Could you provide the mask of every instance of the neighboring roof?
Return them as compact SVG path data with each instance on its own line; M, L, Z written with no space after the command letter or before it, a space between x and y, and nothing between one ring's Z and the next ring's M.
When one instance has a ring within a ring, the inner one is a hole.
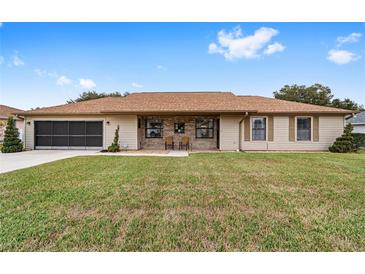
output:
M23 120L22 118L18 117L15 116L16 113L19 113L24 111L16 108L15 108L4 105L0 105L0 119L3 120L8 119L9 116L13 116L16 120Z
M365 111L360 113L359 113L355 116L347 120L347 123L356 124L365 124Z
M237 96L230 92L143 92L139 93L133 93L125 97L108 97L76 103L62 105L58 106L42 108L18 113L24 115L65 115L88 114L123 113L191 113L195 112L216 113L241 113L245 112L266 113L333 113L344 114L351 113L352 111L300 103L293 102L258 96Z

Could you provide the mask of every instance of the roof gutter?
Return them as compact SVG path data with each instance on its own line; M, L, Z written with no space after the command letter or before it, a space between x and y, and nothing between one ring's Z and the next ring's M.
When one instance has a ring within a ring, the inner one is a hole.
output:
M360 112L354 112L350 114L345 116L346 121L347 120L352 118L357 116L356 115Z

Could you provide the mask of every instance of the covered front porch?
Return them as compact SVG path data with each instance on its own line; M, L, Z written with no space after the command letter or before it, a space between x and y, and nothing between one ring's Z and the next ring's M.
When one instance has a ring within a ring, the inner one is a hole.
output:
M138 118L138 129L137 133L138 137L138 148L145 150L160 150L165 149L166 141L171 140L172 138L173 146L168 146L168 149L177 150L182 149L180 150L219 151L219 126L220 120L218 115L150 115L140 115ZM189 141L189 147L181 146L183 139Z

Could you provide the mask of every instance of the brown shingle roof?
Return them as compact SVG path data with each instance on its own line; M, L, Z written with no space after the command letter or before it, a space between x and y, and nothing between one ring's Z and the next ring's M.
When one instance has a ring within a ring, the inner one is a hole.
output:
M258 96L236 96L246 104L253 106L257 111L259 113L310 113L353 113L354 111L316 105L310 104L288 101L266 97Z
M108 97L76 103L44 108L23 112L20 114L27 115L62 115L120 113L164 113L183 112L190 113L194 112L227 113L258 112L256 113L336 113L341 114L351 113L351 111L334 108L313 105L286 101L270 98L258 96L237 96L230 92L142 92L140 93L133 93L125 97Z
M23 112L24 111L16 108L15 108L4 105L0 105L0 119L6 119L10 116L12 116L17 120L22 120L21 118L17 117L14 116L15 113Z

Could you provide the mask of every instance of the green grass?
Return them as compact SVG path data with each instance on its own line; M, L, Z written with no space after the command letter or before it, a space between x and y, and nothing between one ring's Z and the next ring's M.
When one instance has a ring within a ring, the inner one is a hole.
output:
M116 157L100 156L72 158L0 175L0 251L7 251L365 251L365 154L291 153L208 153L194 154L187 158L129 157Z

